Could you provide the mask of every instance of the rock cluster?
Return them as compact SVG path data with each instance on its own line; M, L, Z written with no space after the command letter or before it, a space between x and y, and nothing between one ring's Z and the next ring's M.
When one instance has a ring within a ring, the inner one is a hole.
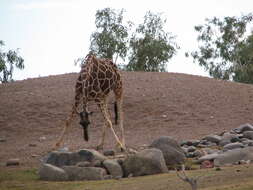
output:
M198 163L202 163L208 161L212 163L211 166L221 166L249 162L253 160L253 126L250 124L245 124L228 132L223 133L218 135L216 134L208 135L199 140L189 141L185 141L181 143L181 145L185 152L187 158L196 158Z
M149 175L168 172L168 168L178 165L184 164L186 159L193 159L200 164L200 168L209 168L227 165L245 163L250 163L253 159L253 126L249 124L245 124L228 132L224 132L221 134L214 134L208 135L199 140L194 140L184 141L180 144L171 137L165 136L156 139L142 150L133 154L123 155L116 155L114 151L108 150L102 154L95 150L83 149L76 152L69 152L68 150L51 152L44 160L38 173L42 180L56 181L89 180L118 179L126 177Z
M38 172L40 179L49 181L86 180L119 179L123 177L139 176L155 174L168 172L167 165L176 164L180 164L184 162L185 156L182 149L176 141L169 137L162 137L157 139L147 148L139 152L123 157L117 158L112 151L106 151L103 155L97 151L88 149L83 149L76 152L60 151L51 152L45 159ZM104 155L111 155L107 157Z

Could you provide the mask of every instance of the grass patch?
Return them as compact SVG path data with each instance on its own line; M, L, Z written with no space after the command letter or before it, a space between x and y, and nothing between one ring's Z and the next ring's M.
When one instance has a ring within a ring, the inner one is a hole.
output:
M36 169L14 169L0 168L0 189L3 190L69 190L137 190L182 190L182 189L186 190L191 189L189 185L181 181L176 175L174 171L173 171L168 174L155 175L116 180L90 181L64 182L52 182L42 181L38 178ZM253 190L253 165L248 166L239 166L222 168L221 171L217 171L214 169L197 170L187 171L187 175L190 177L203 176L199 182L199 190Z

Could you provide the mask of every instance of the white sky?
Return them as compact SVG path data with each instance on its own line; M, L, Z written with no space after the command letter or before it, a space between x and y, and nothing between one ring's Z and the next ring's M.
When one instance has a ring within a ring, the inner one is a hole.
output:
M183 57L185 52L195 50L197 46L196 33L193 28L196 25L203 24L205 18L229 16L239 16L253 11L253 0L152 0L147 0L143 1L131 0L124 1L118 0L21 0L0 0L0 40L4 41L6 45L6 49L13 49L20 48L20 53L25 60L25 69L21 71L15 71L14 75L14 79L22 79L34 77L75 72L79 72L79 67L74 65L74 60L87 54L90 43L90 34L95 31L95 14L98 9L102 9L108 7L116 9L124 8L126 10L124 19L133 21L136 25L143 21L143 17L148 10L155 13L162 12L164 17L167 18L166 30L177 36L176 41L181 48L173 59L168 62L168 72L176 72L207 76L209 75L201 68L196 64L192 63L192 59Z

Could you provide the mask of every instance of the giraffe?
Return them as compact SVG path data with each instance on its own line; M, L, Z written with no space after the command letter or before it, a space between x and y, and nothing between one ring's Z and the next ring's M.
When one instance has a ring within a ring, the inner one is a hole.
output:
M75 116L79 114L80 118L80 123L83 128L83 132L84 140L89 141L88 130L88 126L90 123L89 117L92 113L88 111L88 102L94 101L98 106L103 115L105 122L102 131L102 137L99 144L98 143L97 149L103 149L104 141L105 141L106 127L110 128L117 143L121 150L126 150L125 144L123 122L123 113L122 109L123 93L123 89L121 77L116 65L109 59L100 59L91 54L88 54L85 59L85 63L82 65L81 70L77 79L75 87L75 98L72 110L68 118L66 119L64 128L56 144L55 143L55 148L58 148L63 141L63 138L66 133L67 127L68 129ZM110 119L110 115L108 109L107 98L112 90L115 96L114 110L115 112L115 124L119 119L119 125L121 133L121 140L117 135L114 130ZM82 112L78 113L78 106L82 103L83 108Z

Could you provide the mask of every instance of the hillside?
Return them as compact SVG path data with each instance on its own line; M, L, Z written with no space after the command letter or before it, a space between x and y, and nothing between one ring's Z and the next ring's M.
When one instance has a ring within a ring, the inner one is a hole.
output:
M168 135L173 137L178 140L199 138L207 134L214 133L219 133L236 127L245 123L253 123L253 86L244 84L222 81L203 77L181 74L169 73L123 72L124 88L124 123L126 140L127 146L134 147L149 143L155 138L164 135ZM9 84L0 84L0 138L5 138L7 142L0 142L0 163L5 162L9 158L20 158L24 166L29 166L36 165L41 157L46 154L54 143L61 131L64 122L70 111L74 95L74 85L78 74L74 73L19 81ZM65 145L71 149L82 148L88 148L97 145L101 134L100 130L103 124L102 116L96 105L92 103L89 109L95 113L92 116L92 124L90 130L90 143L83 142L82 131L78 124L78 120L73 124L66 138ZM113 148L115 141L110 139L111 135L108 129L106 144L106 148ZM112 111L112 99L112 95L109 100L110 108Z

